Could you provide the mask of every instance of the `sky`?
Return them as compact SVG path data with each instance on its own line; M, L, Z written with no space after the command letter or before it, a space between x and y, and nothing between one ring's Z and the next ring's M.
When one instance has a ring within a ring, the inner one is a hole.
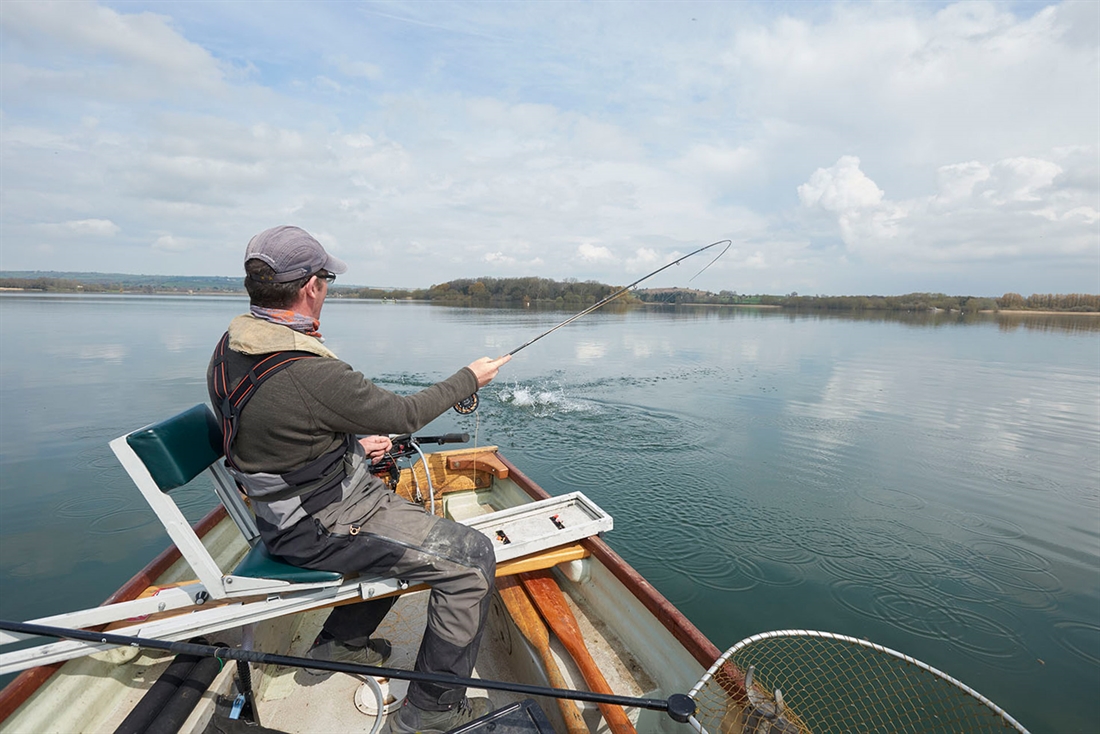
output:
M704 254L643 284L771 294L899 294L926 291L963 295L1100 292L1100 3L1089 0L1056 3L816 2L56 2L0 2L0 270L94 271L141 274L238 276L248 239L268 227L289 223L305 228L350 267L337 283L419 288L457 278L537 276L623 285L700 246L729 238L731 250L696 279Z

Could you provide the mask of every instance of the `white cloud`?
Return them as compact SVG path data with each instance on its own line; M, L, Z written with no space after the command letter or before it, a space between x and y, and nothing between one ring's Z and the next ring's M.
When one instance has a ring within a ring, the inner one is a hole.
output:
M860 170L860 160L853 156L844 156L830 169L818 169L805 184L798 187L798 195L804 207L821 209L836 215L842 239L851 251L869 247L881 249L899 235L899 224L908 215L904 207L883 200L884 192Z
M171 235L162 235L153 242L152 247L155 250L174 253L186 251L190 248L185 241Z
M614 257L608 248L587 243L583 243L577 247L577 254L583 262L606 262L614 260Z
M626 262L626 266L627 272L635 274L641 273L646 270L652 269L659 264L661 259L657 251L651 248L638 248ZM670 261L674 260L683 255L680 253L673 253L666 259Z
M490 252L483 255L484 262L492 264L500 264L509 265L514 263L515 259L499 251L497 252Z
M884 193L876 184L861 171L859 158L852 156L843 156L830 169L819 169L812 175L807 183L798 187L799 197L803 205L808 207L819 206L828 211L838 213L875 207L882 201Z
M337 68L345 75L351 77L357 77L372 80L378 80L382 78L382 71L378 65L364 61L352 60L342 56L334 61Z
M945 165L938 170L938 192L894 203L860 168L859 158L844 156L830 169L819 169L798 190L802 206L809 210L821 210L835 216L841 238L850 252L892 258L903 257L902 264L916 262L972 262L976 260L1085 254L1098 245L1094 224L1100 220L1095 191L1057 183L1067 171L1053 160L1028 157L1011 158L986 164L976 161ZM1066 156L1067 166L1079 163L1082 157ZM1081 177L1069 176L1067 182Z
M359 6L340 4L173 4L104 6L82 3L6 3L0 16L5 250L6 268L68 267L233 275L239 271L240 250L253 233L278 222L296 223L319 234L353 266L345 282L422 286L456 277L528 275L624 282L715 239L732 238L736 247L691 285L742 292L1095 291L1100 87L1097 4L1067 2L1031 13L1001 4L794 4L713 3L632 5L482 4ZM74 232L45 225L94 220L118 223L119 230L100 235L94 259ZM203 257L179 258L182 247ZM694 274L676 268L672 281Z
M82 220L66 222L64 226L76 234L98 236L109 236L117 234L120 230L120 227L110 220L100 219L85 219Z
M208 92L222 90L222 74L215 60L204 48L186 40L172 26L171 17L150 12L120 13L108 7L78 0L67 2L7 2L0 20L5 34L36 56L40 54L48 57L47 64L62 65L65 59L82 60L80 64L69 68L71 82L64 84L70 92L79 93L79 86L91 84L98 93L105 93L111 84L105 80L108 74L119 72L145 78L144 93L150 96L160 96L180 87L196 88Z

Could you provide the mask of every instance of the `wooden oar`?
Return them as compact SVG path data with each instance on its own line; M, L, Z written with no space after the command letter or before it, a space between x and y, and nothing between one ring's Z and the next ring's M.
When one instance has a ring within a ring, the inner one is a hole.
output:
M512 618L524 636L539 653L543 661L551 687L560 689L569 688L550 650L549 643L549 634L547 629L527 594L514 577L497 578L496 586ZM589 734L590 730L584 721L576 704L568 699L558 698L557 702L565 722L569 734Z
M543 617L573 658L592 691L605 694L614 693L587 648L575 618L556 582L548 570L520 573L521 582ZM636 734L635 729L621 706L600 703L599 707L613 734Z

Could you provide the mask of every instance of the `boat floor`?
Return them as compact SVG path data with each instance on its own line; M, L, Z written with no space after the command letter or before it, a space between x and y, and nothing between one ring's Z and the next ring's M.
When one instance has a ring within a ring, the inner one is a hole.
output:
M304 670L279 666L263 666L262 673L253 666L260 723L265 727L289 734L342 731L370 731L376 717L362 712L356 703L357 695L373 710L375 698L361 677L340 673L317 677ZM548 686L539 655L531 648L508 616L499 598L494 596L489 618L473 677ZM619 695L643 696L651 689L653 684L602 625L594 623L584 607L568 599L591 653L614 691ZM386 667L412 669L420 642L429 591L422 591L402 596L376 634L390 640L394 650ZM325 610L296 616L291 644L285 654L304 655L323 623ZM232 689L231 670L222 673L189 723L201 731L213 711L217 694L229 695ZM551 650L569 687L587 689L581 676L565 649L552 637ZM468 695L488 696L495 710L528 696L500 690L470 689ZM595 704L578 704L591 732L602 732L607 728ZM536 700L558 731L564 731L556 699L540 697ZM257 630L257 649L271 649L262 642L272 631ZM627 715L636 720L639 712L628 708Z

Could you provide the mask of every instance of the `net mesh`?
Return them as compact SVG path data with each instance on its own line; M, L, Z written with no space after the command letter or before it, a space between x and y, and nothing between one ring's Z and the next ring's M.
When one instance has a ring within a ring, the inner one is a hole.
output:
M698 706L696 718L708 734L780 734L840 732L1026 732L1016 721L989 700L949 676L917 660L866 641L829 633L798 630L768 633L743 640L720 658L690 694Z

